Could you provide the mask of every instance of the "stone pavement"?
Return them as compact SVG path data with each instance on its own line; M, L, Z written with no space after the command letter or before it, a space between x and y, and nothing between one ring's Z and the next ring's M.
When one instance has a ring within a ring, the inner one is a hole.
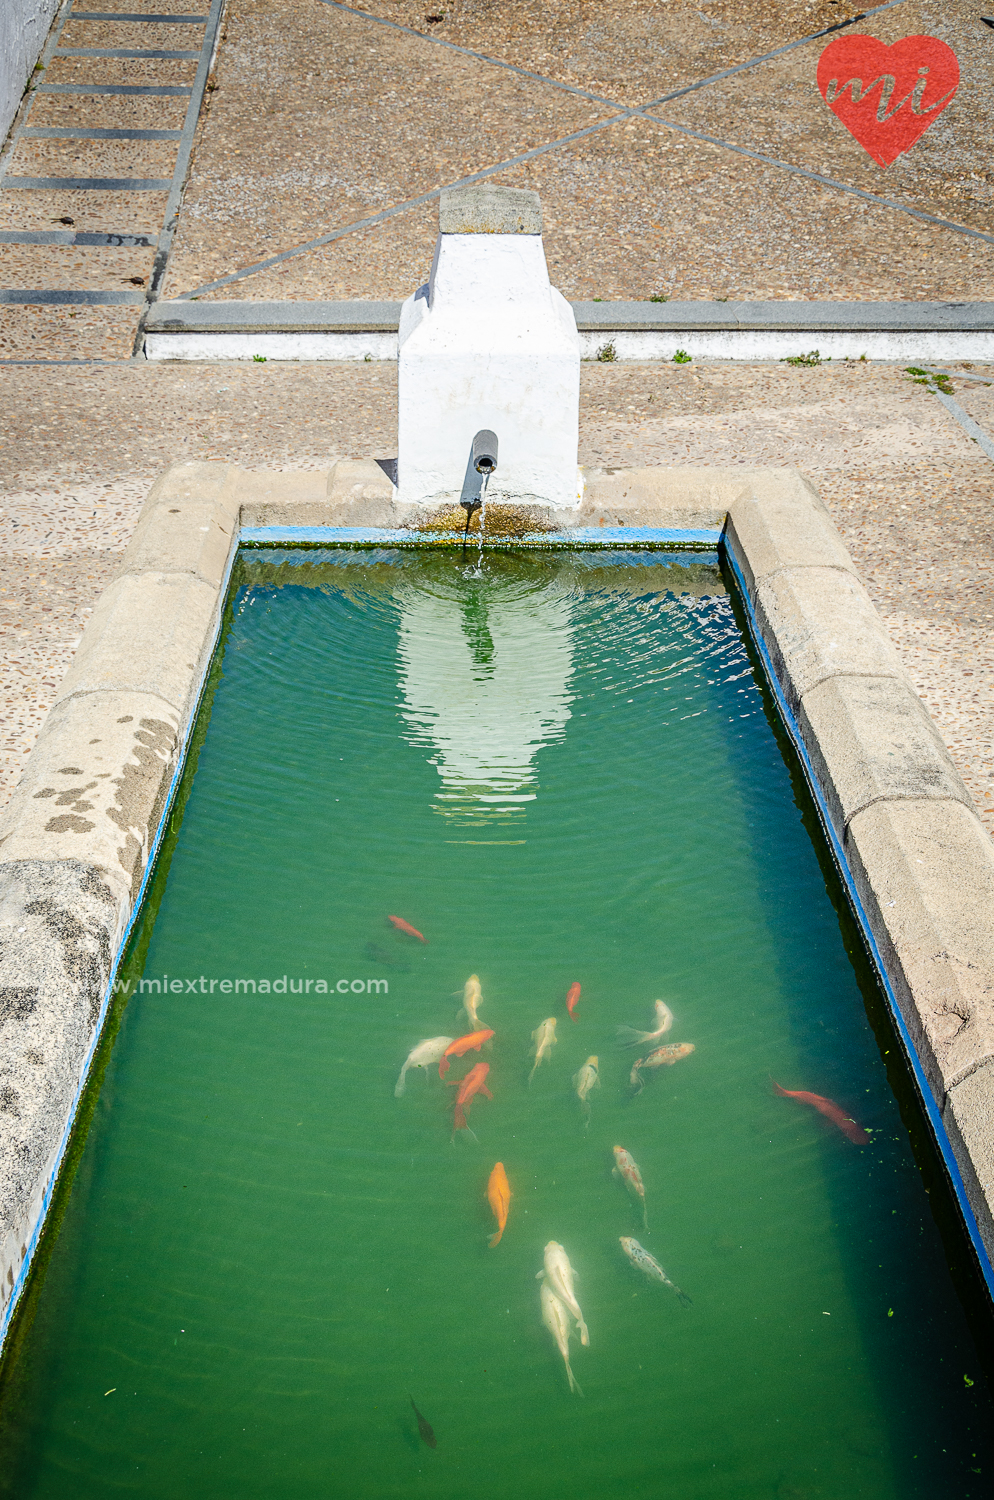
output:
M619 0L608 10L575 0L549 7L530 0L446 0L435 12L406 0L373 0L362 12L332 0L228 0L212 72L215 4L191 0L113 0L95 14L74 0L7 159L0 199L0 287L38 300L0 306L0 358L105 359L130 355L145 294L294 298L400 298L427 277L437 210L424 196L481 171L542 193L551 276L569 298L976 299L994 283L993 33L970 0L891 0L837 34L869 33L886 42L924 31L952 45L962 69L958 94L911 150L882 170L824 104L814 80L827 29L848 19L843 1ZM184 164L183 119L197 134L175 237L171 239L170 174Z

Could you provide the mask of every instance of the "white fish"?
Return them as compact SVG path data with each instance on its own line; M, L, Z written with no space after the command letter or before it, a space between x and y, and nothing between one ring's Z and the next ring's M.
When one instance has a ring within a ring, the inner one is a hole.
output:
M463 993L463 1004L460 1013L465 1013L469 1022L469 1031L475 1031L481 1029L478 1013L478 1008L482 1002L482 994L479 978L476 974L472 974L466 982Z
M427 1069L440 1060L446 1049L454 1039L446 1036L439 1036L419 1042L410 1052L401 1070L395 1089L395 1096L399 1097L404 1094L406 1087L406 1075L409 1068L418 1067Z
M636 1046L657 1041L671 1029L674 1019L672 1012L662 999L654 1002L655 1029L648 1031L642 1031L629 1027L618 1027L617 1031L619 1046Z
M545 1246L543 1270L538 1273L536 1279L544 1279L576 1320L582 1345L589 1346L588 1330L574 1292L574 1272L563 1246L557 1242L551 1241Z
M590 1113L589 1096L593 1088L599 1086L598 1056L592 1054L573 1077L572 1084L580 1100L585 1117L585 1123L589 1125Z
M539 1065L545 1056L549 1054L552 1046L556 1043L556 1017L550 1017L543 1021L539 1027L531 1034L531 1038L535 1045L535 1061L528 1080L530 1084Z
M540 1293L543 1323L551 1333L563 1359L568 1377L571 1392L584 1396L572 1373L569 1357L569 1339L571 1330L568 1312L559 1298L552 1290L547 1281L543 1281Z
M630 1237L620 1237L621 1247L631 1263L650 1277L669 1287L676 1295L683 1305L691 1305L691 1299L671 1281L657 1260L636 1240Z

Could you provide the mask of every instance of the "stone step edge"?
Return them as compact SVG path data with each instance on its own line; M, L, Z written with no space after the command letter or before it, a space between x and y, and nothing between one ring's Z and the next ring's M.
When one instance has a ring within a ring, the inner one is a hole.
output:
M994 302L832 302L828 301L684 302L651 303L578 301L571 304L581 333L609 334L631 332L655 333L764 331L790 333L920 333L927 332L994 333ZM202 303L184 300L162 300L152 305L145 323L146 334L269 333L397 333L402 303L392 301L223 301Z

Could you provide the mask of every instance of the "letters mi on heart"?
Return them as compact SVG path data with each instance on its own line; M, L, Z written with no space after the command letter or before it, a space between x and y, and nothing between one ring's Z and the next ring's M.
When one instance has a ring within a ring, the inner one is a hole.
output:
M851 35L833 40L822 53L817 67L817 85L826 103L854 137L883 169L901 154L909 149L955 96L960 77L958 61L950 47L937 38L924 35L909 36L888 46L868 35Z

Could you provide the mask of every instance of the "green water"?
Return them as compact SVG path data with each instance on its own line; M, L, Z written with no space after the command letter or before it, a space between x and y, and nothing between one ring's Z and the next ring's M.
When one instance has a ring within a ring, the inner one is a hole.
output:
M886 1068L896 1063L867 1021L865 964L841 923L716 566L635 555L488 557L478 578L454 554L318 554L244 558L206 736L141 942L146 979L182 980L182 991L135 993L127 1003L43 1285L36 1283L5 1371L1 1494L27 1500L135 1495L154 1500L466 1499L789 1500L977 1497L991 1494L991 1403ZM400 1063L421 1037L460 1034L459 996L470 972L481 979L493 1100L473 1101L470 1138L451 1139L453 1089L418 1071L395 1099ZM591 1344L571 1354L584 1399L569 1394L561 1359L540 1319L537 1275L547 1240L562 1241L574 1265ZM697 1048L632 1098L617 1026L647 1027L656 997L676 1015L667 1040ZM872 1133L861 1149L810 1108L773 1094L771 1079L835 1099ZM618 1236L635 1235L693 1300L689 1308L626 1263ZM507 1232L494 1251L484 1187L499 1158L514 1190ZM610 1171L614 1144L633 1154L646 1182L650 1232ZM530 1032L554 1014L560 1040L528 1088ZM601 1059L588 1130L569 1080L590 1053ZM436 1430L435 1451L420 1443L409 1396ZM575 1025L563 1006L571 982L583 985ZM429 942L395 934L388 913L409 921ZM236 979L256 981L256 994L220 990Z

